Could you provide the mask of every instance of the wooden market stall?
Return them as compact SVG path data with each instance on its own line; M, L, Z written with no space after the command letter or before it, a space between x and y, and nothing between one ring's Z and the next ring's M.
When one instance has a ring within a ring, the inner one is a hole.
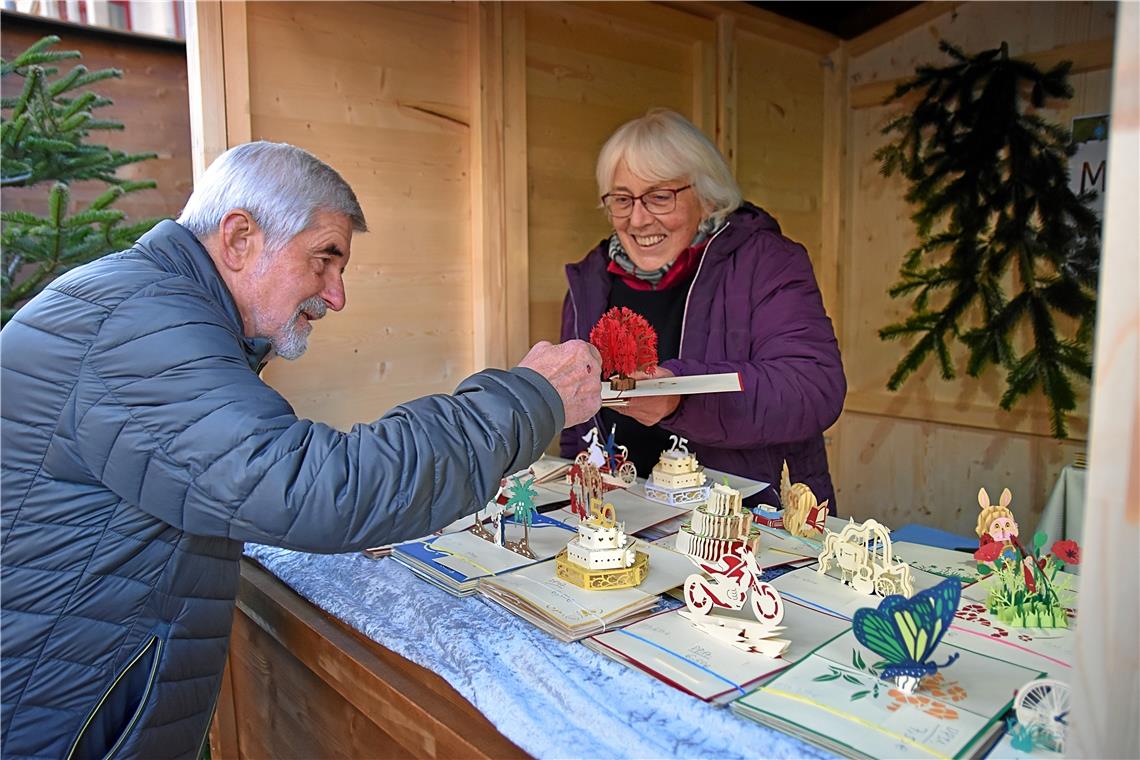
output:
M926 3L849 42L738 2L423 3L229 2L190 5L188 54L196 173L226 147L252 139L284 140L307 148L336 167L357 190L372 231L354 240L346 311L318 327L319 336L303 359L264 375L302 414L345 429L413 396L452 390L460 379L483 366L511 366L535 340L556 340L566 264L579 258L609 230L595 199L593 172L597 150L616 126L654 106L673 107L712 135L736 172L745 197L773 213L789 236L807 246L841 345L850 389L844 413L827 438L841 514L971 533L978 485L1014 490L1019 516L1031 526L1060 470L1087 446L1088 401L1071 417L1069 441L1050 438L1044 399L1032 399L1013 412L998 411L999 377L947 382L925 369L896 394L884 388L902 350L875 333L906 310L886 294L915 235L901 180L883 178L873 157L891 108L881 101L919 63L937 61L939 37L976 51L1008 42L1011 53L1041 62L1073 60L1076 97L1053 120L1108 112L1116 6L1112 3ZM273 755L291 735L281 712L285 691L324 695L302 700L311 726L351 725L362 736L386 737L393 754L432 755L519 753L475 712L471 745L439 716L463 701L427 670L391 666L394 656L317 613L251 564L245 570L228 676L213 734L215 757ZM276 682L275 699L258 704L272 666L297 674ZM344 755L370 746L345 738ZM406 714L436 717L408 722Z

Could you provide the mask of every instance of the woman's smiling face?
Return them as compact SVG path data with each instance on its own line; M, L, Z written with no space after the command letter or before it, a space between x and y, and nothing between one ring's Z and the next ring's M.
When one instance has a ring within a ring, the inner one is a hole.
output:
M643 270L652 271L672 262L688 248L696 234L703 217L703 211L695 189L691 187L676 194L676 206L670 213L656 215L648 212L642 201L635 201L630 215L623 218L610 218L626 252L637 267ZM615 172L610 192L639 196L652 190L677 190L690 184L685 178L653 182L642 179L630 171L625 161L621 161Z

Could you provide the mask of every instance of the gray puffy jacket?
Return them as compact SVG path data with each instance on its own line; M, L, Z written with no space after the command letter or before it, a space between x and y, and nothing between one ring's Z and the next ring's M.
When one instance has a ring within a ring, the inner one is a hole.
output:
M0 750L5 758L79 756L196 757L206 733L226 657L242 544L247 540L314 552L344 552L426 534L478 508L495 492L500 478L536 459L564 423L561 400L548 382L532 370L484 371L464 380L453 395L430 396L397 407L376 423L356 425L348 434L296 416L287 401L256 376L268 344L243 337L238 310L202 245L175 222L163 222L130 249L69 272L23 308L0 334L2 468L0 520L2 700Z

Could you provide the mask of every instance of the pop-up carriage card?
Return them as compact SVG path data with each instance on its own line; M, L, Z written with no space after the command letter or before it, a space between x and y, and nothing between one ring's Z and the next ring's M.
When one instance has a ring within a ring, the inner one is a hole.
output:
M826 531L823 550L819 556L817 572L822 575L827 573L833 563L838 566L843 582L861 594L877 594L884 597L895 594L910 596L914 593L910 567L906 564L893 559L890 530L872 518L859 525L852 520L838 533Z
M976 530L979 540L979 548L974 554L982 578L993 575L993 580L985 580L990 590L987 601L988 611L1010 627L1064 628L1068 626L1069 613L1061 596L1068 591L1065 580L1058 573L1068 565L1078 565L1080 558L1080 548L1074 540L1060 540L1053 543L1049 552L1043 551L1049 540L1044 532L1035 533L1030 548L1021 543L1019 527L1009 506L1013 498L1008 488L1004 489L997 505L992 505L985 489L980 488L978 498L980 510Z

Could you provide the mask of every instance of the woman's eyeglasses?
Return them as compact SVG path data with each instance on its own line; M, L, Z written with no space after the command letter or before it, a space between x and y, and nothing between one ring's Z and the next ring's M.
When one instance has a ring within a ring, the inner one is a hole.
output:
M636 202L640 200L646 211L654 215L660 215L670 213L675 209L677 194L692 187L690 184L676 189L655 189L637 196L621 193L608 193L601 198L603 204L607 211L612 217L623 218L631 215Z

